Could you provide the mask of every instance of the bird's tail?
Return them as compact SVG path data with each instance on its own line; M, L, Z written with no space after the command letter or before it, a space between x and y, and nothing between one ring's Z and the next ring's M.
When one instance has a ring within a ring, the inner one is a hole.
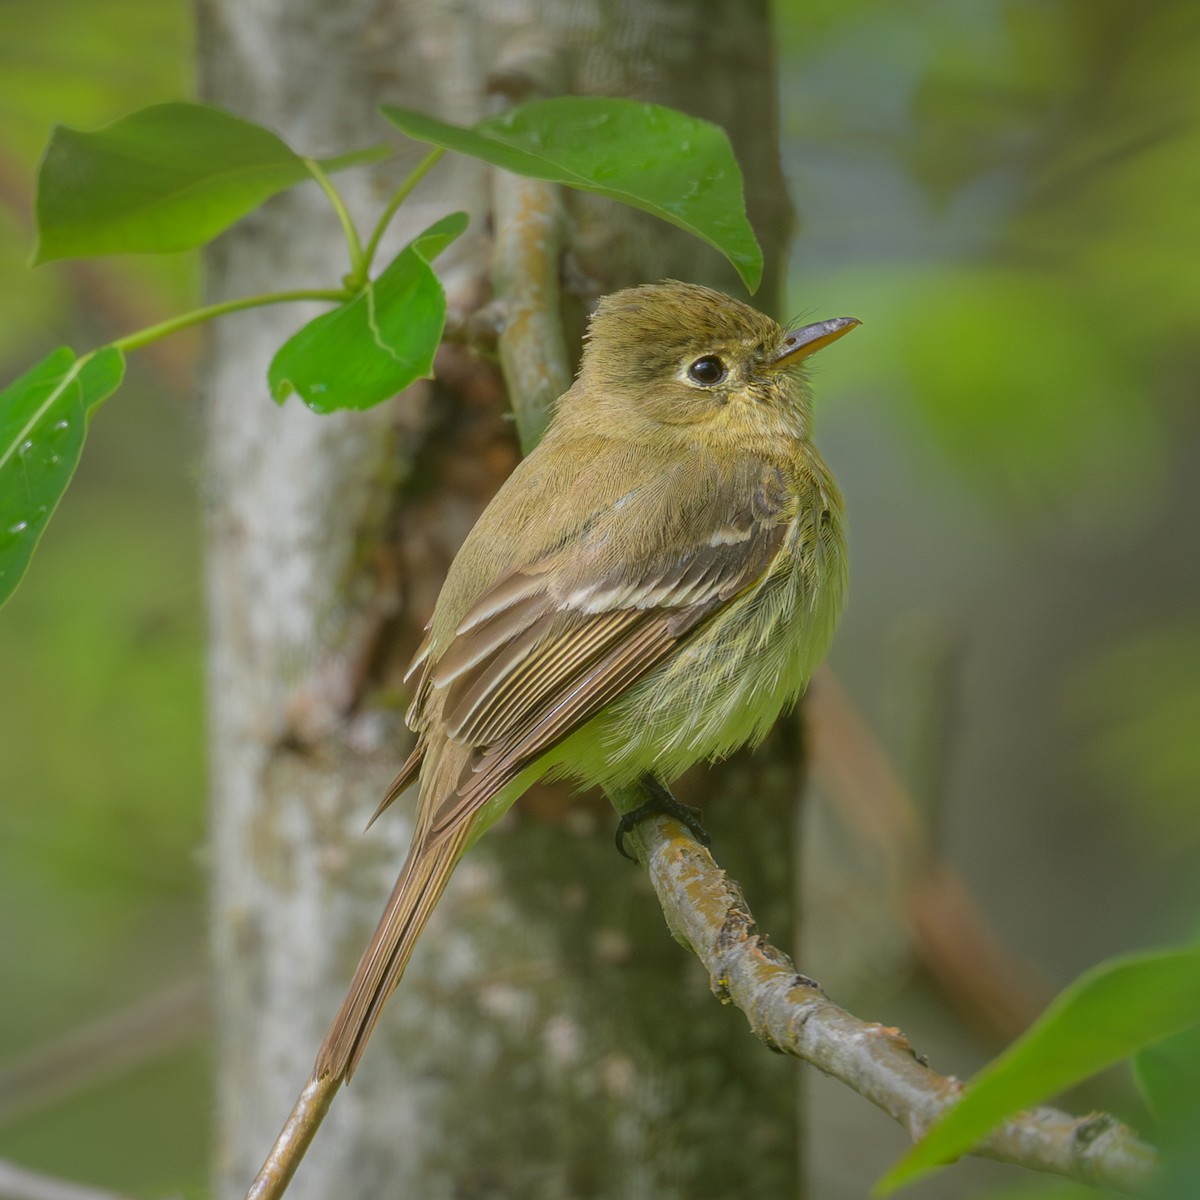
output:
M358 965L351 986L316 1058L317 1077L332 1075L348 1080L356 1069L368 1039L391 992L395 989L411 956L415 944L465 848L469 830L469 821L439 837L418 836L411 848L377 928Z

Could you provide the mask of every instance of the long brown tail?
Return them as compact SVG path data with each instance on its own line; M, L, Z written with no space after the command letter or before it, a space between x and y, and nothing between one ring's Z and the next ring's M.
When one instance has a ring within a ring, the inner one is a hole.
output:
M467 821L443 836L432 839L419 835L411 848L377 928L358 965L351 986L316 1058L316 1072L320 1078L331 1074L348 1081L356 1069L368 1039L391 992L395 989L426 923L464 849L470 827Z

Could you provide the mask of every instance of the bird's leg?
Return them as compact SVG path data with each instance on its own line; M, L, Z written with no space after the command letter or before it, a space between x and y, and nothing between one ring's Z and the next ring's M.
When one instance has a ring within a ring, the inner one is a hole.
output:
M660 814L670 816L685 826L700 843L706 847L710 845L710 839L701 822L699 809L682 804L660 780L648 772L638 783L646 798L642 804L622 814L615 833L615 843L619 853L634 862L633 856L625 849L625 837L636 825L649 816Z

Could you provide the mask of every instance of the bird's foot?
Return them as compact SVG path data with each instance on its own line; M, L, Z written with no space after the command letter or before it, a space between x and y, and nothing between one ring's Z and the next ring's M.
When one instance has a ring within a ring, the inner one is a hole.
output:
M641 821L652 815L668 815L683 824L702 845L708 847L712 842L701 822L699 809L683 804L677 800L667 787L654 777L647 775L640 784L648 797L643 804L622 814L615 832L615 844L619 853L631 861L636 861L625 847L625 836Z

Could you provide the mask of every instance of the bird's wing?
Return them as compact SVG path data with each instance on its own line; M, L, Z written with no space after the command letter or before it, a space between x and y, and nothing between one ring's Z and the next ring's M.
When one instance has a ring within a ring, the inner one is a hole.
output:
M649 536L621 538L617 524L630 518L619 511L591 527L583 539L540 562L509 573L481 596L459 624L443 654L427 661L419 689L425 709L436 695L442 728L450 739L475 751L452 793L436 799L428 831L433 838L458 825L538 757L579 727L663 660L702 622L765 575L786 536L789 493L779 472L765 466L731 488L708 490L698 503L687 489L694 510L680 523L683 503L672 505L671 487L658 489L655 502L666 524Z

